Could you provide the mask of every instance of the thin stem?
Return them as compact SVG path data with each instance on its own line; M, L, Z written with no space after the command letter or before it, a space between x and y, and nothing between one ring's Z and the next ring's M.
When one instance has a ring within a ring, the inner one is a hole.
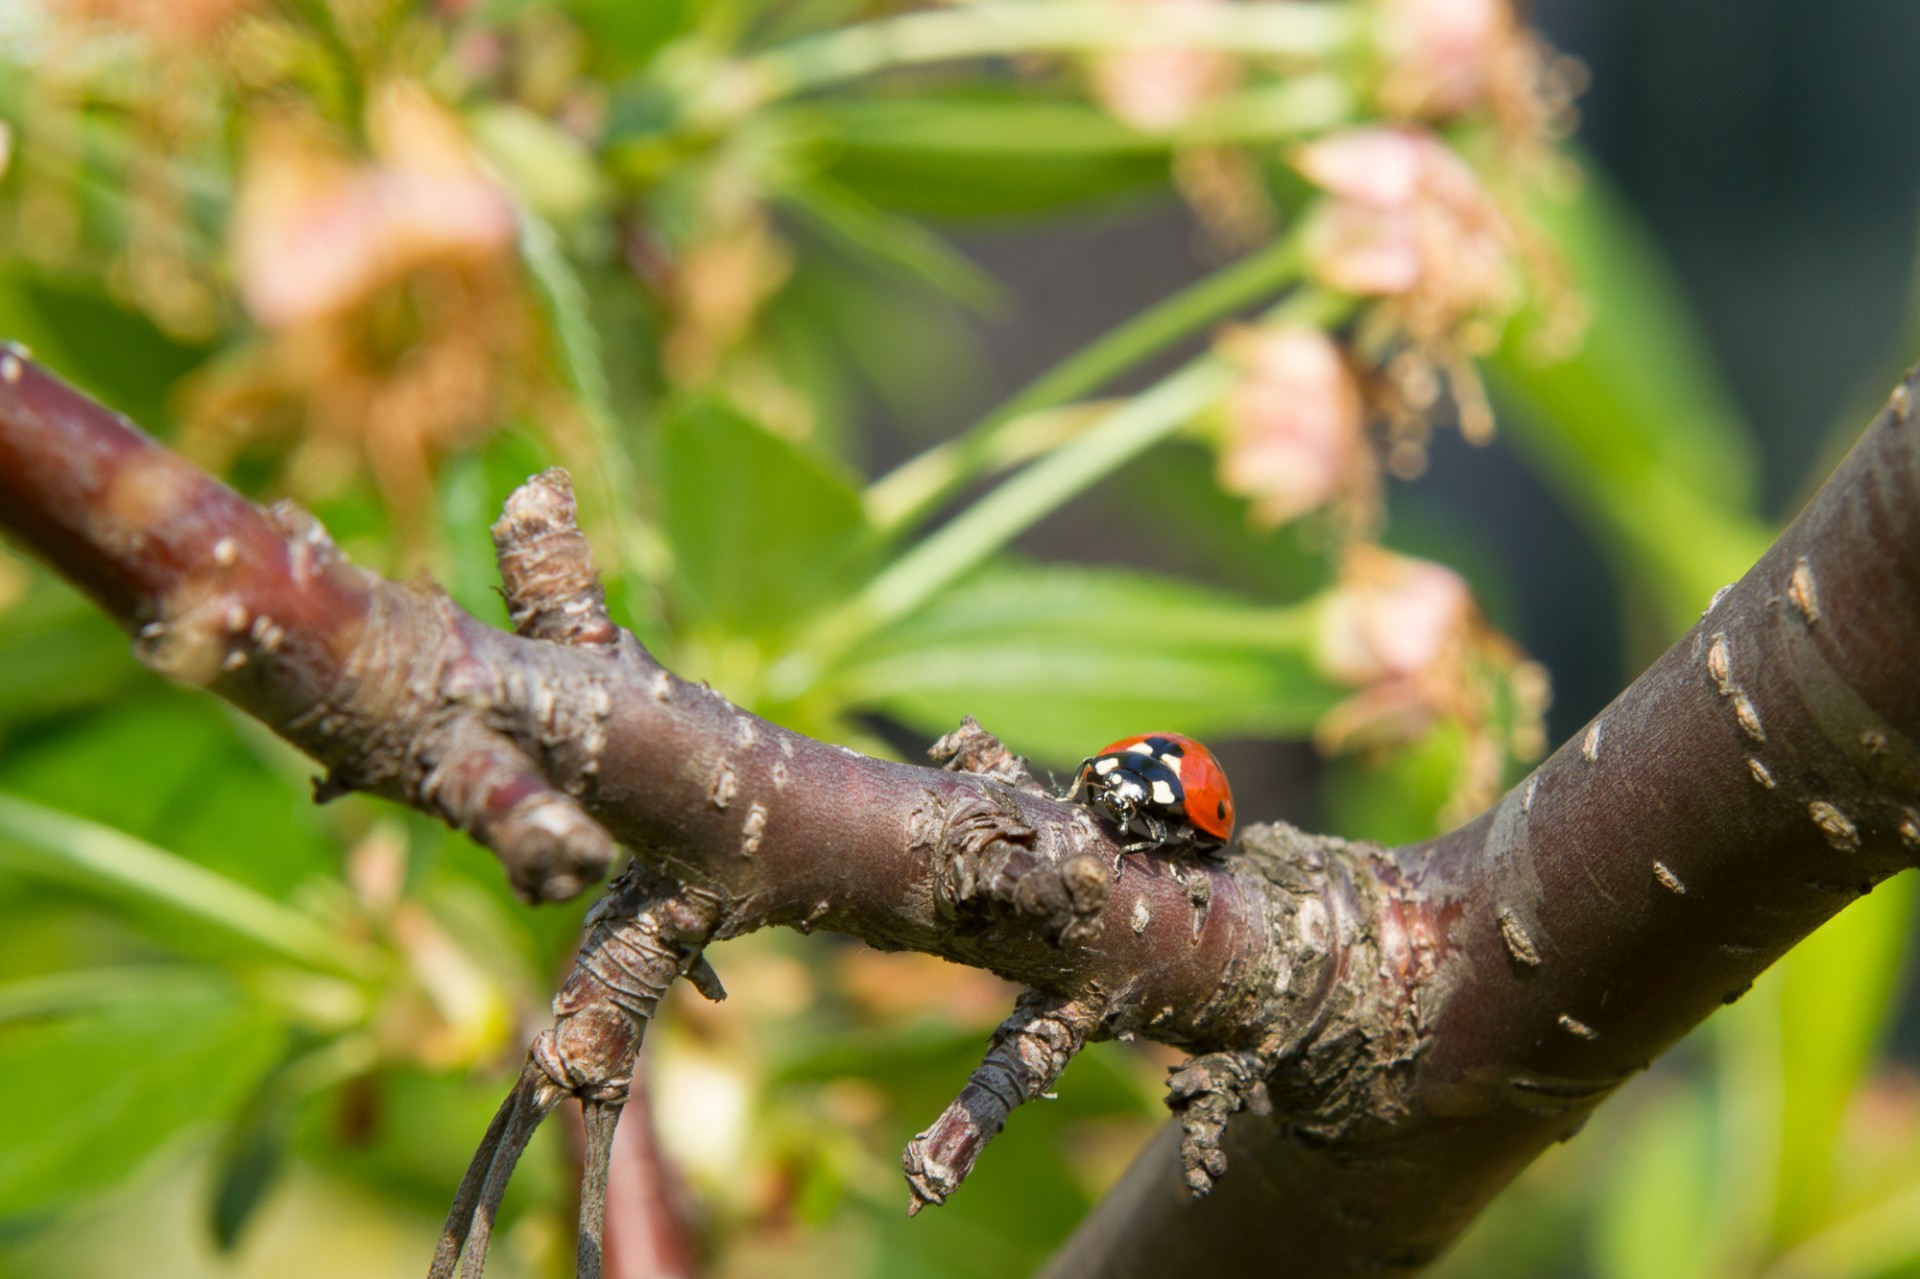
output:
M1089 3L984 3L895 16L815 35L763 53L746 64L763 101L799 94L894 68L974 58L1053 52L1094 52L1143 46L1174 46L1254 57L1322 59L1344 48L1361 27L1353 12L1331 6L1278 0L1270 4L1213 6L1149 5L1130 11L1121 22L1110 5Z
M1225 362L1210 354L1192 360L1151 387L1117 405L1083 433L1019 472L891 563L846 605L830 614L768 674L769 691L775 696L792 696L812 685L827 666L872 632L907 615L1058 508L1174 432L1212 404L1230 387L1235 373ZM1314 288L1301 288L1269 313L1270 317L1324 325L1342 314L1350 301Z
M544 306L560 367L594 447L598 484L595 504L605 511L620 549L621 569L637 572L645 581L658 581L665 571L666 553L658 535L637 513L632 505L639 488L613 405L598 334L591 321L585 289L566 254L553 226L518 201L519 247L522 260Z
M844 608L831 615L793 657L786 659L770 673L769 683L777 695L811 685L820 669L873 631L908 614L1058 507L1183 425L1215 400L1231 384L1231 370L1211 356L1194 360L1152 388L1121 403L1084 434L1024 469L892 563Z
M507 1095L491 1121L458 1186L428 1271L428 1279L452 1279L478 1210L481 1192L509 1126L518 1116L528 1084L524 1073L519 1083Z
M309 917L236 882L122 832L7 795L0 795L0 861L80 881L128 897L162 905L246 940L300 966L359 978L370 974L369 958Z
M174 992L207 990L210 978L204 969L141 965L85 968L56 973L0 984L0 1024L56 1016L66 1016L87 1010L147 1001Z
M604 1264L604 1241L608 1185L614 1136L622 1108L618 1103L582 1101L585 1141L576 1256L576 1279L602 1279Z
M513 1173L531 1138L552 1107L552 1102L543 1098L537 1085L528 1074L513 1094L516 1104L499 1136L499 1142L479 1189L463 1251L462 1279L482 1279L499 1210Z
M1034 413L1085 398L1129 369L1197 331L1299 279L1304 266L1298 234L1291 234L1178 292L1112 330L1040 376L960 436L904 464L869 487L866 498L869 515L882 533L892 535L923 521L958 489L988 472L1025 460L1020 451L1025 418Z

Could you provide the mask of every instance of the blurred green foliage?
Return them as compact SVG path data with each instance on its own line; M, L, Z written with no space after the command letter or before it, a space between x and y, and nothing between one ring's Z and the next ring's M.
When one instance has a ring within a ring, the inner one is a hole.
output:
M1447 588L1410 561L1353 559L1378 538L1380 468L1417 472L1442 382L1467 406L1480 355L1508 434L1608 552L1641 656L1665 643L1765 545L1752 445L1648 239L1598 181L1488 107L1395 103L1374 4L1223 6L1196 17L1194 62L1128 62L1127 18L1097 4L991 3L896 14L888 3L236 0L20 2L0 10L0 332L253 494L307 502L357 560L398 574L427 569L469 610L503 623L485 527L521 478L549 464L573 469L616 613L678 670L798 729L873 751L939 734L967 713L1054 768L1125 732L1171 727L1212 738L1317 740L1326 751L1325 826L1346 835L1412 841L1509 783L1538 750L1539 697L1519 656L1464 604L1417 665L1398 668L1353 638L1403 580ZM521 909L484 851L420 818L356 798L314 809L304 762L251 723L146 674L90 606L27 562L0 551L0 1155L0 1272L10 1276L412 1274L577 936L580 907ZM731 941L713 956L735 997L719 1011L675 999L649 1050L661 1140L689 1186L699 1248L712 1274L1002 1275L1033 1270L1161 1120L1159 1049L1103 1044L1074 1062L1053 1102L1022 1111L951 1205L907 1222L897 1152L964 1081L1011 994L982 973L786 934ZM1456 1275L1876 1277L1920 1273L1920 1088L1878 1056L1903 971L1913 889L1902 879L1850 910L1505 1195L1443 1269ZM1004 305L1003 290L943 238L962 221L1081 217L1181 193L1228 265L1099 341L945 444L872 481L858 470L873 409L921 425L982 365L967 315ZM1306 180L1294 144L1415 118L1430 122L1568 272L1572 294L1534 288L1520 317L1457 299L1441 332L1420 330L1417 307L1332 283L1314 231L1338 193ZM1356 471L1284 519L1250 522L1246 488L1223 486L1240 391L1259 379L1226 339L1128 399L1092 398L1236 315L1244 331L1325 333L1364 383L1374 422L1337 460ZM544 1132L508 1199L496 1275L570 1273L571 1150ZM1124 567L1038 563L1007 548L1074 501L1212 568L1204 582ZM1505 195L1543 157L1580 179L1577 198ZM1159 76L1190 101L1156 125L1126 92ZM1571 294L1591 309L1580 338L1538 350ZM1396 549L1449 559L1448 530L1394 529ZM1243 811L1279 780L1237 774ZM1466 573L1483 599L1511 593L1482 565Z

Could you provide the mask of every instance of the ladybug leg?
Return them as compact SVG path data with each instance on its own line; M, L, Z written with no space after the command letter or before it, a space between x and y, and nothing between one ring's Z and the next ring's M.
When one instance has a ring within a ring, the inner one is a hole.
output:
M1150 813L1142 817L1140 823L1147 838L1145 848L1165 848L1177 842L1177 837L1172 827L1160 816Z

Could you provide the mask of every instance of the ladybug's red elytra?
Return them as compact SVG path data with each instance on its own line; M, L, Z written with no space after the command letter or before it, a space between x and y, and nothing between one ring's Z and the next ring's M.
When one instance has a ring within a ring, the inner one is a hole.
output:
M1125 737L1083 761L1065 798L1094 809L1136 840L1128 851L1162 848L1206 853L1221 848L1233 835L1234 805L1226 775L1211 752L1201 743L1178 733L1158 732Z

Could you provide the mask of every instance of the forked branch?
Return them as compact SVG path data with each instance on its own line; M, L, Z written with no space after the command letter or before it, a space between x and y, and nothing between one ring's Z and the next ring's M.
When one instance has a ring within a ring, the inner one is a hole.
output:
M479 1272L499 1195L532 1128L567 1094L589 1103L581 1272L594 1273L606 1142L647 1021L665 985L682 974L718 993L702 955L708 943L770 924L818 927L987 968L1031 989L960 1099L909 1151L916 1202L939 1202L1018 1103L1043 1090L1085 1041L1141 1034L1194 1054L1170 1081L1182 1117L1083 1226L1054 1267L1059 1275L1157 1276L1176 1268L1282 1268L1300 1278L1417 1272L1543 1145L1572 1133L1601 1099L1839 907L1920 857L1920 685L1909 668L1920 639L1920 433L1909 420L1910 381L1822 493L1759 565L1589 727L1480 819L1442 838L1393 852L1276 826L1252 827L1218 863L1125 855L1089 812L1046 795L1011 754L973 724L943 741L938 769L873 760L788 732L672 675L607 616L562 478L550 472L517 494L496 532L517 635L485 627L431 588L391 584L344 561L312 520L290 508L262 512L13 351L0 356L0 526L86 591L133 635L142 661L242 706L325 767L324 794L363 789L431 812L489 845L530 901L571 894L631 849L543 1035L462 1185L434 1270Z

